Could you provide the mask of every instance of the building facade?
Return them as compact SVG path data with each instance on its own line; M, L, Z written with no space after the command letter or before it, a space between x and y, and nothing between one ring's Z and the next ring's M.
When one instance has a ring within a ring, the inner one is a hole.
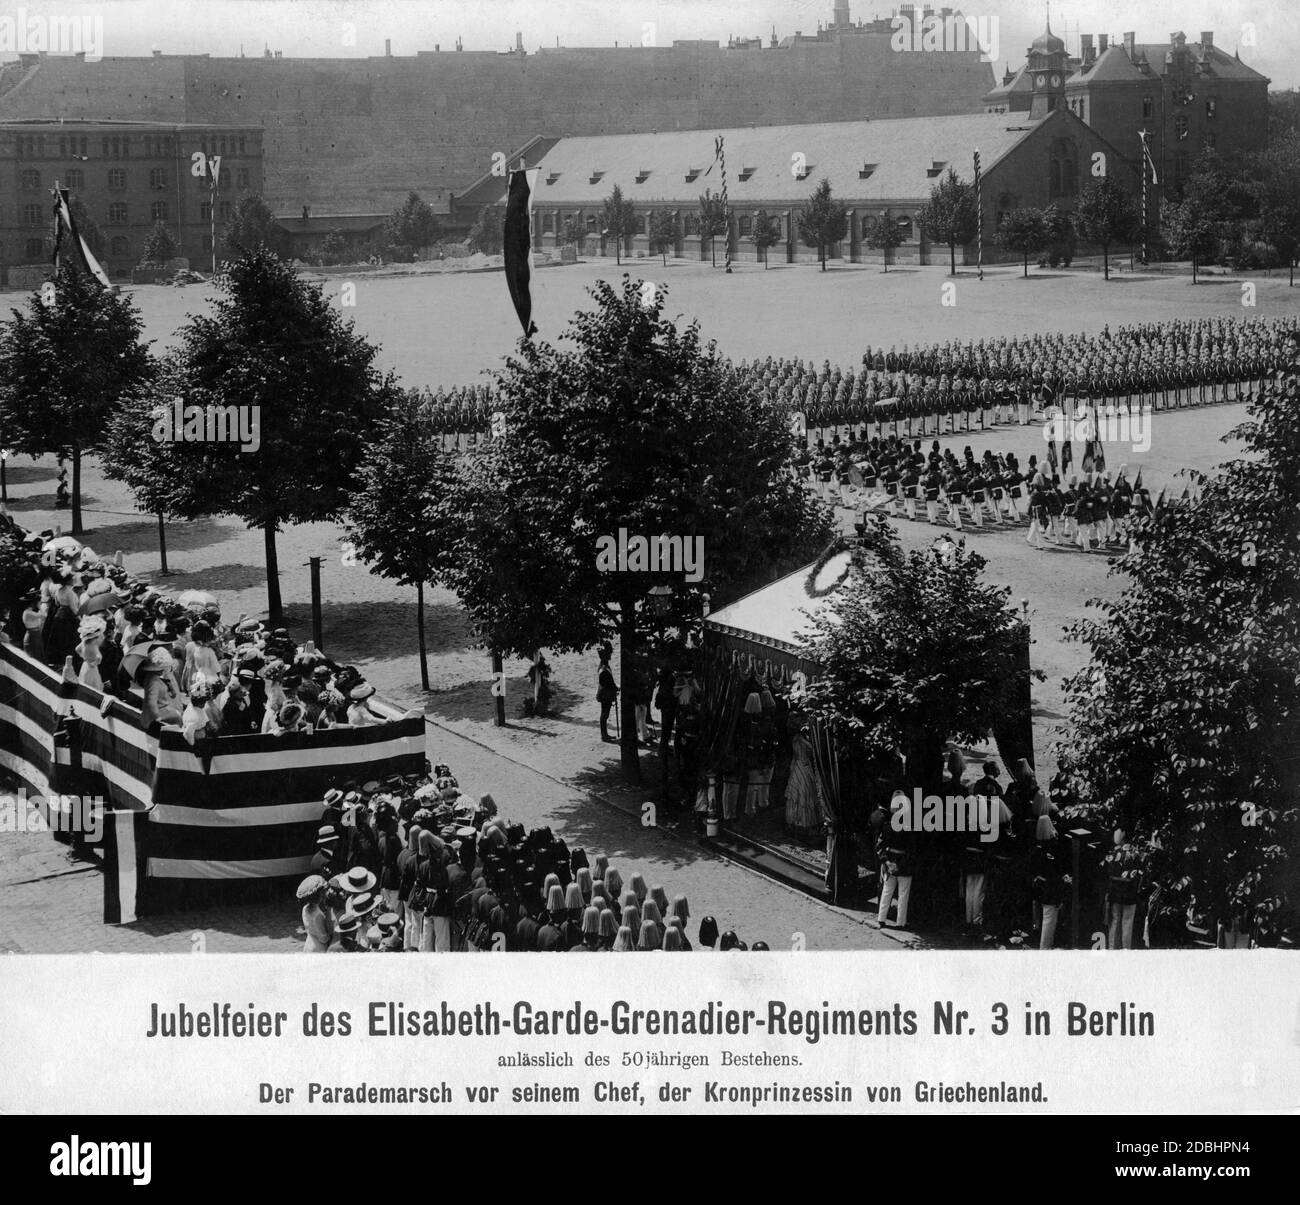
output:
M1136 166L1143 160L1142 135L1146 136L1160 189L1177 196L1199 154L1206 148L1230 157L1260 151L1267 143L1269 79L1215 45L1213 31L1203 31L1193 43L1182 32L1172 32L1167 43L1138 43L1134 31L1113 42L1107 35L1082 34L1078 56L1070 56L1064 42L1048 29L1029 47L1024 65L983 98L986 112L1038 115L1064 105Z
M538 174L533 200L533 240L538 249L553 249L565 241L566 228L577 231L582 254L614 256L614 242L604 231L604 202L617 184L635 211L635 232L623 241L622 254L653 255L649 235L651 213L666 209L672 216L674 237L668 253L678 257L723 260L726 237L702 234L700 195L721 193L721 167L714 157L714 136L722 134L727 164L731 243L737 259L759 260L753 232L760 213L778 222L780 239L768 252L768 262L813 262L820 252L800 241L798 215L823 177L848 211L847 237L828 248L829 259L881 263L884 254L868 245L869 226L886 211L899 226L904 242L890 252L890 263L947 263L947 245L930 243L917 218L933 188L950 168L969 183L973 177L973 151L981 152L984 261L1006 259L993 242L1000 222L1013 208L1055 205L1072 210L1087 179L1092 156L1100 151L1113 159L1126 186L1134 187L1138 177L1101 137L1062 105L1038 119L1011 119L999 114L735 129L704 132L558 139L535 160ZM503 204L507 185L499 179L479 182L472 200L479 204ZM958 252L959 261L972 262L978 250L975 241Z
M47 119L0 123L0 263L7 268L48 265L51 252L52 190L57 184L82 203L103 237L103 265L111 277L125 278L142 258L146 238L160 221L166 226L181 255L197 267L210 266L214 220L218 240L239 196L260 193L264 185L261 127L246 125L183 125L144 122ZM207 178L194 175L194 154L221 157L215 200Z
M449 195L461 192L491 167L494 158L539 133L554 136L599 135L976 112L994 80L992 67L976 48L938 55L895 53L890 20L853 23L847 5L815 0L829 26L781 37L733 38L730 43L667 40L665 27L641 29L636 44L607 47L522 46L492 51L437 46L411 55L298 59L269 53L253 57L157 54L143 57L106 57L94 63L53 55L28 54L0 67L0 120L117 117L140 121L265 128L265 198L274 213L390 214L413 188L442 215Z

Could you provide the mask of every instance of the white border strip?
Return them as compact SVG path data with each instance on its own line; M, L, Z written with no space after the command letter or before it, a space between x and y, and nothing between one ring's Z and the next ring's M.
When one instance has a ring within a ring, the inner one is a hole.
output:
M121 924L133 923L136 919L138 870L135 829L136 813L119 811L112 814L115 827L117 868L117 890Z
M211 879L230 879L284 877L295 875L304 875L310 871L311 856L292 858L253 860L219 861L160 858L148 858L147 873L150 878Z
M156 804L150 812L150 822L158 824L214 828L248 828L310 822L319 823L324 807L323 801L317 800L300 803L215 809L194 808L173 804Z

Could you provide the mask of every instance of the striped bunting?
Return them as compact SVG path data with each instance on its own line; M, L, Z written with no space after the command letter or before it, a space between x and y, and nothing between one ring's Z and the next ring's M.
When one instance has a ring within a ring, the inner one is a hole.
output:
M178 730L163 730L156 740L140 729L138 708L67 680L12 645L0 645L0 768L32 794L103 795L107 801L103 840L106 923L130 923L147 893L147 880L211 880L299 876L308 872L326 789L343 779L367 780L422 772L425 764L424 716L410 716L375 698L370 707L388 723L361 728L335 728L310 734L230 736L189 745Z
M346 778L376 778L422 771L425 757L423 716L417 716L370 727L329 729L310 734L237 736L191 746L178 731L160 733L153 792L154 807L146 825L149 879L259 878L307 873L326 789Z

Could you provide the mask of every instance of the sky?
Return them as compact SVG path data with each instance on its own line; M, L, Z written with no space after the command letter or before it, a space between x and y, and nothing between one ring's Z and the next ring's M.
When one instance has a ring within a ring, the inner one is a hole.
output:
M90 4L32 1L20 6L6 0L0 6L0 57L9 58L5 22L12 32L33 16L98 18L103 55L164 53L261 54L266 46L292 57L379 55L389 38L394 55L454 46L458 36L467 50L503 50L514 45L516 31L530 53L542 46L640 45L648 35L658 44L697 38L726 42L728 37L815 32L819 21L829 22L834 0L115 0ZM1216 43L1231 52L1241 46L1242 59L1271 78L1276 89L1300 87L1300 5L1291 0L1116 0L1054 0L1051 26L1076 51L1078 32L1121 34L1134 28L1140 42L1166 41L1170 32L1181 29L1194 39L1204 29L1214 31ZM1042 31L1047 11L1043 0L1005 0L962 8L969 17L997 17L999 74L1008 60L1019 66L1029 43ZM853 19L892 15L895 0L849 0Z

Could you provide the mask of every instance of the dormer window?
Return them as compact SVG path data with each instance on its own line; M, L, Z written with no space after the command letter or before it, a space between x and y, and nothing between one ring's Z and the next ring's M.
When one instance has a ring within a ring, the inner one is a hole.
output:
M599 183L605 174L604 171L593 169L593 170L589 178L589 184L595 185Z
M546 182L547 185L554 185L559 179L562 173L558 172L550 172L547 177Z
M927 170L927 176L930 178L935 178L941 174L946 166L946 161L933 160L930 167Z
M703 169L696 167L687 168L685 179L685 183L693 183L701 174Z
M647 181L651 173L650 169L640 169L637 174L635 180L636 184L641 184Z
M751 167L742 167L739 176L741 182L747 181L756 173L756 167L749 166Z
M811 176L814 170L814 165L805 163L802 170L795 174L795 179L801 181L805 180Z
M869 179L877 169L878 164L872 163L864 163L863 168L858 172L859 179Z

